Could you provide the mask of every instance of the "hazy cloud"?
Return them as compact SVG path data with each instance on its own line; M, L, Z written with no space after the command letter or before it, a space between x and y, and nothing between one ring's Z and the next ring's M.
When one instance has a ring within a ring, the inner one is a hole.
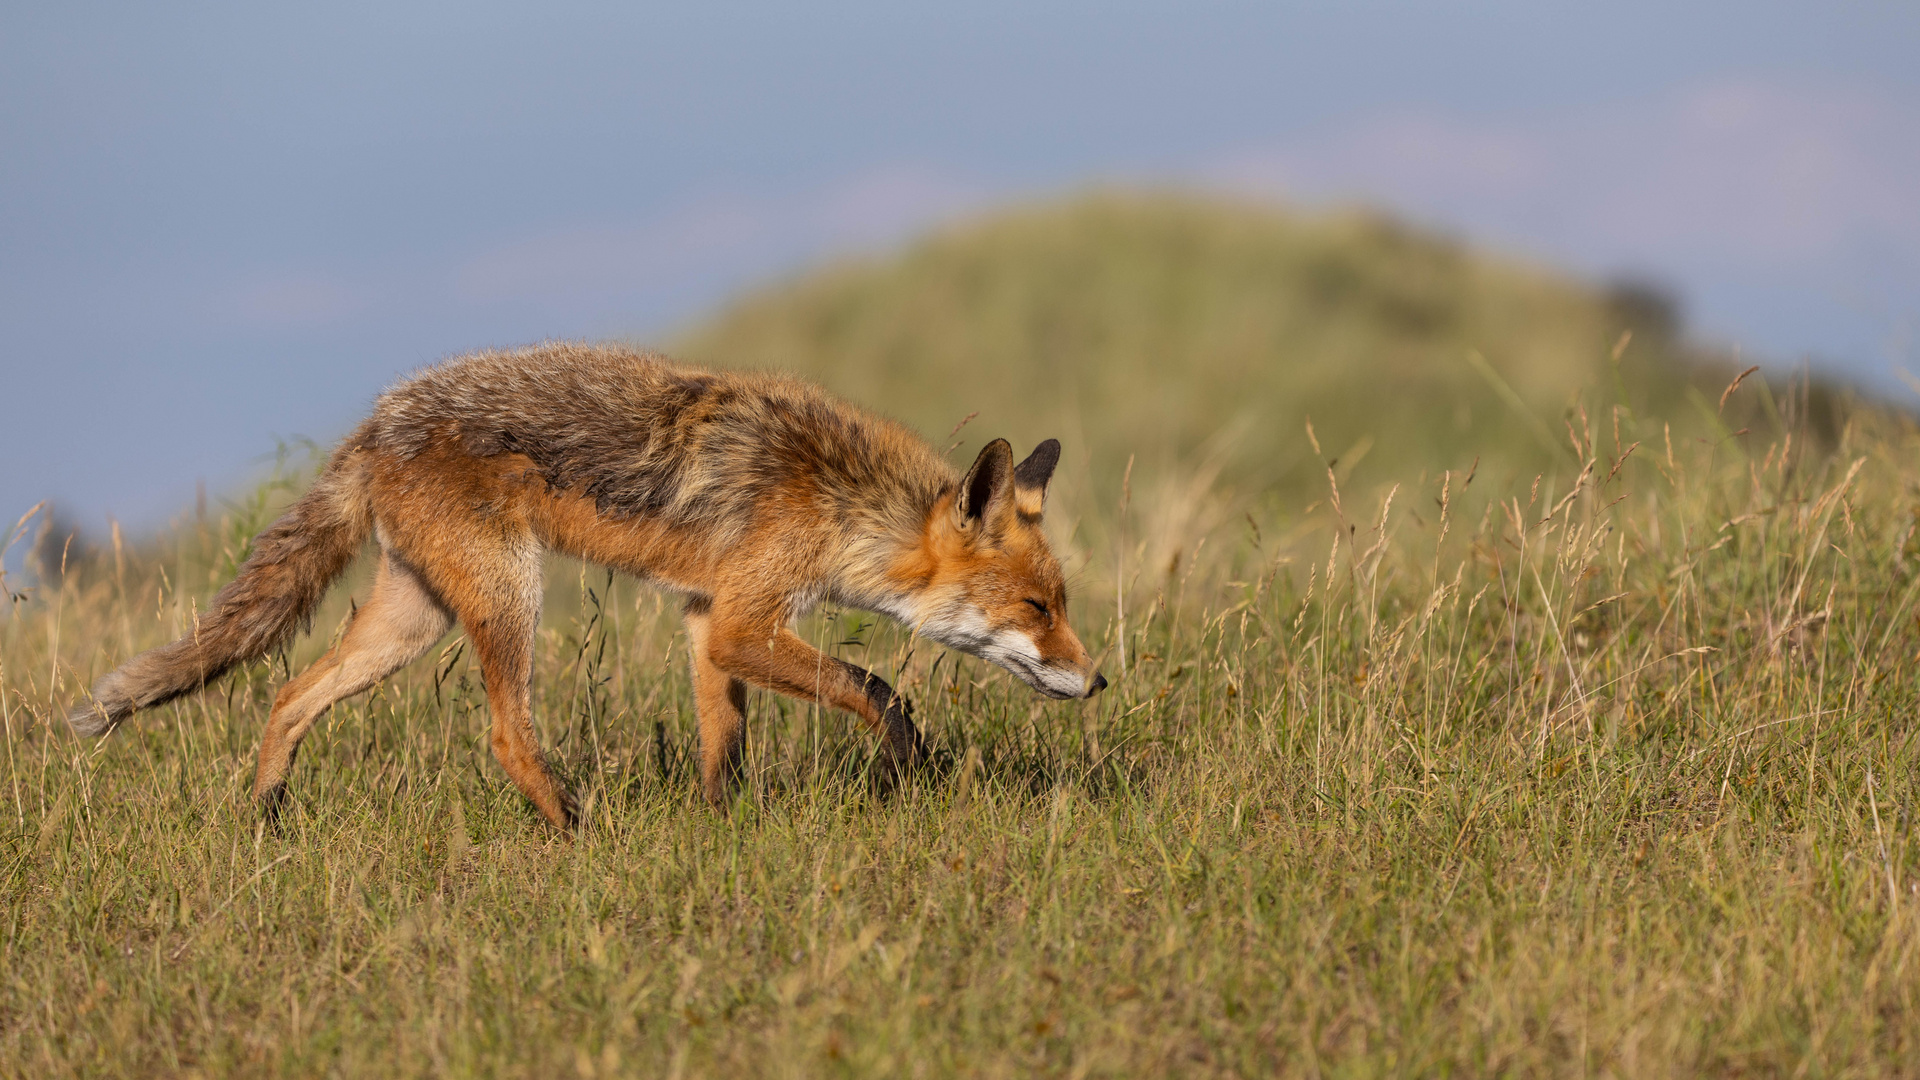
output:
M1314 197L1371 198L1589 264L1740 261L1785 270L1894 247L1920 261L1920 117L1860 91L1726 81L1677 93L1581 111L1492 120L1411 111L1380 115L1319 138L1243 150L1201 170L1207 178L1233 187Z
M367 297L362 290L326 274L297 271L271 271L249 280L234 283L217 292L210 305L216 318L251 328L296 329L324 325L352 318L367 309Z
M712 195L646 221L574 226L509 242L476 255L452 270L454 294L471 302L557 298L612 297L647 293L685 280L768 272L794 260L896 242L920 228L983 202L984 189L927 166L897 165L857 172L835 183L787 197L735 194Z

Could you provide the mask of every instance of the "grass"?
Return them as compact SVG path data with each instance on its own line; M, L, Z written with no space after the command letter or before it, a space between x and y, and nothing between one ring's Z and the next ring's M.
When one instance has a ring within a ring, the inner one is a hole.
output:
M898 676L943 764L884 799L861 779L869 744L850 721L760 694L751 703L750 783L729 817L702 808L687 767L694 728L680 637L658 596L590 569L556 564L537 671L544 739L585 798L589 825L569 844L542 825L488 757L479 680L460 641L333 714L302 755L283 828L265 828L246 799L255 742L286 661L258 665L203 695L143 716L102 745L79 744L57 722L57 705L114 660L178 634L239 557L271 499L179 527L163 544L78 557L61 581L15 602L0 631L6 754L0 800L0 1073L11 1075L293 1074L871 1076L1915 1074L1920 1071L1920 867L1915 843L1920 434L1907 419L1859 406L1823 439L1799 396L1752 378L1725 404L1761 418L1753 433L1683 437L1629 409L1576 410L1546 475L1410 471L1363 491L1332 467L1314 498L1290 504L1179 487L1079 492L1107 515L1053 521L1077 577L1076 621L1114 682L1094 703L1043 704L1008 677L850 613L822 613L807 628L825 647ZM290 661L316 656L346 606L339 597Z

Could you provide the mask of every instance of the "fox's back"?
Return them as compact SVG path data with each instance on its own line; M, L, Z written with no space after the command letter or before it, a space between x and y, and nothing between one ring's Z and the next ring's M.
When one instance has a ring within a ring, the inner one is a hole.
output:
M725 530L746 529L771 497L804 500L826 513L858 518L913 518L956 481L955 473L923 439L901 425L843 402L803 381L775 374L709 371L677 365L655 354L613 347L562 343L461 357L427 369L381 395L361 444L382 455L407 461L431 450L485 459L512 453L530 459L551 490L590 497L601 515L617 519L645 518Z

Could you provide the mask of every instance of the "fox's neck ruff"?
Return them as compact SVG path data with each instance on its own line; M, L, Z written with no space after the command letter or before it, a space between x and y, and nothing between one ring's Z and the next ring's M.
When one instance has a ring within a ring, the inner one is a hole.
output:
M952 513L953 493L951 487L928 492L904 506L898 501L878 508L873 517L856 528L838 557L830 593L835 602L884 614L916 630L935 584L940 555L936 547L939 520Z

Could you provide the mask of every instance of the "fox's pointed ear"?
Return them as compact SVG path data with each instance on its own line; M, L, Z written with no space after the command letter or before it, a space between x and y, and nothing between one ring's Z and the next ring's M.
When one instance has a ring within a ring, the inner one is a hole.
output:
M1055 439L1047 439L1039 444L1029 456L1014 469L1016 505L1021 514L1037 518L1043 511L1046 491L1051 477L1058 463L1061 451L1060 443Z
M962 528L981 521L996 522L1012 494L1013 462L1011 445L1004 439L994 439L983 448L961 483L955 506L957 517Z

